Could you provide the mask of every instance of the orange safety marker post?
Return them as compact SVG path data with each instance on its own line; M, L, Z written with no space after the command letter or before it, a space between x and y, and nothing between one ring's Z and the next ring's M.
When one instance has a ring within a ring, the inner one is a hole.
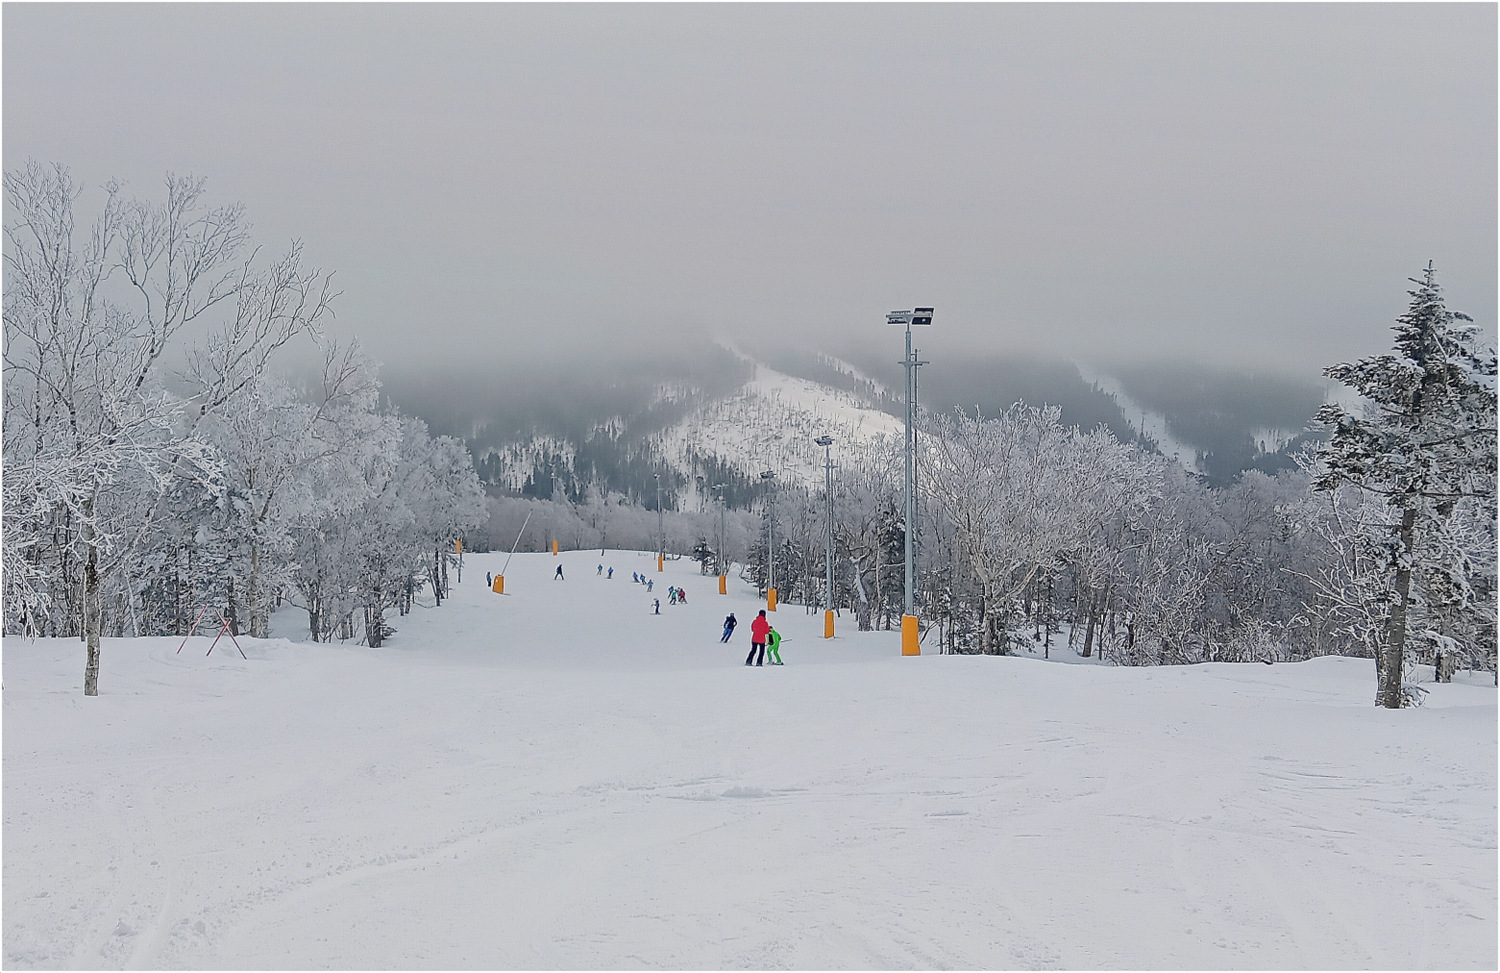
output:
M558 556L558 541L553 539L552 544L552 552L553 556Z
M824 639L830 639L834 637L834 612L831 610L825 610Z
M494 593L500 594L504 594L504 575L496 575L493 582L492 589Z
M664 571L664 556L659 554L657 561L658 572Z
M719 594L723 595L727 595L727 575L721 573L718 577L718 586Z
M917 616L909 615L903 615L901 624L902 644L902 656L920 656L920 643Z
M771 588L767 591L768 611L777 611L778 594L777 589Z

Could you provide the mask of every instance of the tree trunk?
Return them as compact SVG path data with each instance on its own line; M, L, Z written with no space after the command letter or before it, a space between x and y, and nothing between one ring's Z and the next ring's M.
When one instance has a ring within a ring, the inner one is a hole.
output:
M980 595L980 620L981 652L986 655L995 654L993 650L993 629L991 624L990 611L991 599L987 591Z
M1378 674L1377 705L1386 708L1400 708L1402 704L1402 681L1411 577L1411 561L1414 545L1414 532L1416 509L1403 510L1400 534L1402 556L1397 565L1396 578L1397 597L1392 609L1385 640L1378 657Z
M226 592L227 604L226 619L228 623L228 633L236 637L240 634L239 627L239 620L233 578L231 575L227 580Z
M365 609L365 619L366 641L369 647L378 648L383 642L383 613L378 606L378 603L368 602Z
M856 584L856 590L850 594L859 599L855 604L855 609L858 631L873 631L874 625L872 607L867 597L859 590L860 586ZM856 573L861 569L856 563L855 568Z
M309 626L311 637L314 642L324 641L323 635L321 587L320 583L315 582L307 588L307 607L309 618Z
M251 537L251 568L246 595L247 608L250 616L250 637L265 639L269 637L269 604L263 595L260 577L260 545L258 537Z
M1099 616L1099 609L1098 598L1090 600L1087 610L1087 622L1082 657L1087 658L1091 657L1094 637Z
M86 662L84 690L86 696L98 696L97 686L100 663L100 650L102 618L98 564L98 538L93 521L95 501L92 497L85 502L83 521L83 537L86 553L82 612L86 649Z

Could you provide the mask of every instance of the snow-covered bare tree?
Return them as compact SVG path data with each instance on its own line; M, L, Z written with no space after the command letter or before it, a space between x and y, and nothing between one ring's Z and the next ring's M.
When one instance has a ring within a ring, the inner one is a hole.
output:
M143 507L119 501L126 483L165 499L173 478L201 473L211 459L196 435L198 424L262 372L270 355L297 334L316 326L330 301L329 278L303 268L298 247L266 271L257 271L242 206L207 207L200 179L168 176L163 202L126 199L118 184L108 184L99 216L80 234L73 208L82 191L65 167L32 162L3 176L7 206L5 298L5 478L15 477L5 516L6 541L22 540L15 604L6 597L6 627L11 630L36 629L35 617L71 579L44 559L40 544L24 542L53 530L61 566L82 562L78 621L87 646L84 694L97 696L103 584L128 558L161 509L160 501ZM190 361L188 400L168 393L162 372L169 352ZM128 507L136 515L128 522L110 515Z
M204 428L222 464L230 504L222 535L242 561L243 597L251 636L268 637L272 596L285 585L295 529L317 514L340 458L379 440L382 419L376 412L378 389L374 366L353 343L345 347L326 346L320 378L305 396L279 376L263 375L232 394L229 407Z
M923 484L955 528L955 538L980 589L982 652L1004 651L1004 624L1015 603L1041 573L1058 563L1066 551L1078 543L1085 526L1083 498L1100 472L1085 467L1078 430L1062 427L1057 407L1031 407L1019 402L994 420L961 412L939 420L926 440L934 449L923 457Z

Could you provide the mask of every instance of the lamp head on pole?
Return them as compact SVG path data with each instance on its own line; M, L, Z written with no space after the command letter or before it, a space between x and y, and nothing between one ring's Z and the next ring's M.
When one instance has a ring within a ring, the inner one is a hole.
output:
M834 442L833 437L826 435L815 438L814 440L814 444L826 447L830 447Z

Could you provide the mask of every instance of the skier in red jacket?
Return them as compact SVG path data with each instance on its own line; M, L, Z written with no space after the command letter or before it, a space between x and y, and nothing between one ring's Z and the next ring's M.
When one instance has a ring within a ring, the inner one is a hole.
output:
M752 664L751 659L755 658L754 665L759 666L763 663L766 641L771 627L766 617L766 612L763 608L752 622L751 629L751 648L745 664L748 666Z

